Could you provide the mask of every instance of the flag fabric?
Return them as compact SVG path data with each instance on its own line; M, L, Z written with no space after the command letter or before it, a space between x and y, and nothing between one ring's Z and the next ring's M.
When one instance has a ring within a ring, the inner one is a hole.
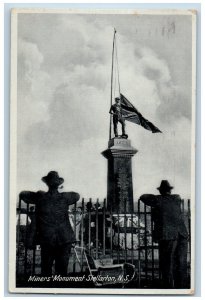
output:
M126 120L134 123L140 125L146 129L152 131L152 133L153 133L161 132L156 126L149 121L145 119L137 109L130 103L126 97L121 94L121 105L122 115L124 118Z

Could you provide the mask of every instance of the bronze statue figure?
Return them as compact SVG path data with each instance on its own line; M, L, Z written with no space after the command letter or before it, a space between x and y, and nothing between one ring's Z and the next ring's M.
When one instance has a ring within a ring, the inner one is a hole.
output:
M122 113L121 103L121 99L118 97L116 97L115 100L115 104L112 105L110 109L109 113L113 115L113 121L114 131L115 137L118 137L118 122L120 122L122 126L122 138L128 138L128 136L125 132L125 120Z

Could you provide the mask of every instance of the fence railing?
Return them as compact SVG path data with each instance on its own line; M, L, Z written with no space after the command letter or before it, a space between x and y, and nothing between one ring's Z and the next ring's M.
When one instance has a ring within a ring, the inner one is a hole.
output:
M78 204L70 206L68 212L70 221L74 231L76 239L76 243L80 246L86 248L88 252L94 259L111 258L114 263L118 263L127 262L135 265L137 277L137 287L150 287L159 280L160 276L159 267L159 255L158 244L153 241L152 234L153 230L152 209L139 201L137 203L136 211L131 214L114 214L106 209L106 198L102 201L89 199L89 200L82 199ZM33 222L35 222L35 206L32 204L25 205L21 200L17 209L17 249L16 270L17 278L24 277L30 275L40 274L41 270L40 245L32 243L33 234L32 230ZM190 240L190 200L184 201L182 199L181 207L188 230L189 234L188 261L188 267L187 274L190 275L190 257L191 253ZM69 261L68 271L76 273L85 271L84 261L82 256L80 266L73 252Z

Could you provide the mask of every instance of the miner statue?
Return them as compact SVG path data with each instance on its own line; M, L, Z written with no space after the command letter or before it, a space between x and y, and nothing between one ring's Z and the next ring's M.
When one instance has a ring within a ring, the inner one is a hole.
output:
M114 133L115 137L118 137L118 122L120 122L122 126L122 138L128 138L128 135L126 135L125 130L125 120L122 113L121 100L119 97L116 97L115 100L115 104L112 105L110 109L109 113L113 115L113 121Z

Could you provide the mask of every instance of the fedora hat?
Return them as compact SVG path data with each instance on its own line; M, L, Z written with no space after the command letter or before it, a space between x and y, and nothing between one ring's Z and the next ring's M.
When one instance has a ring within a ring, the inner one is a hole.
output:
M42 181L45 182L48 186L50 185L57 184L58 186L62 184L64 181L64 179L60 177L59 178L58 172L54 171L50 171L47 175L47 176L42 177Z
M162 180L160 186L156 189L161 190L169 190L173 189L173 188L168 181L169 180Z

